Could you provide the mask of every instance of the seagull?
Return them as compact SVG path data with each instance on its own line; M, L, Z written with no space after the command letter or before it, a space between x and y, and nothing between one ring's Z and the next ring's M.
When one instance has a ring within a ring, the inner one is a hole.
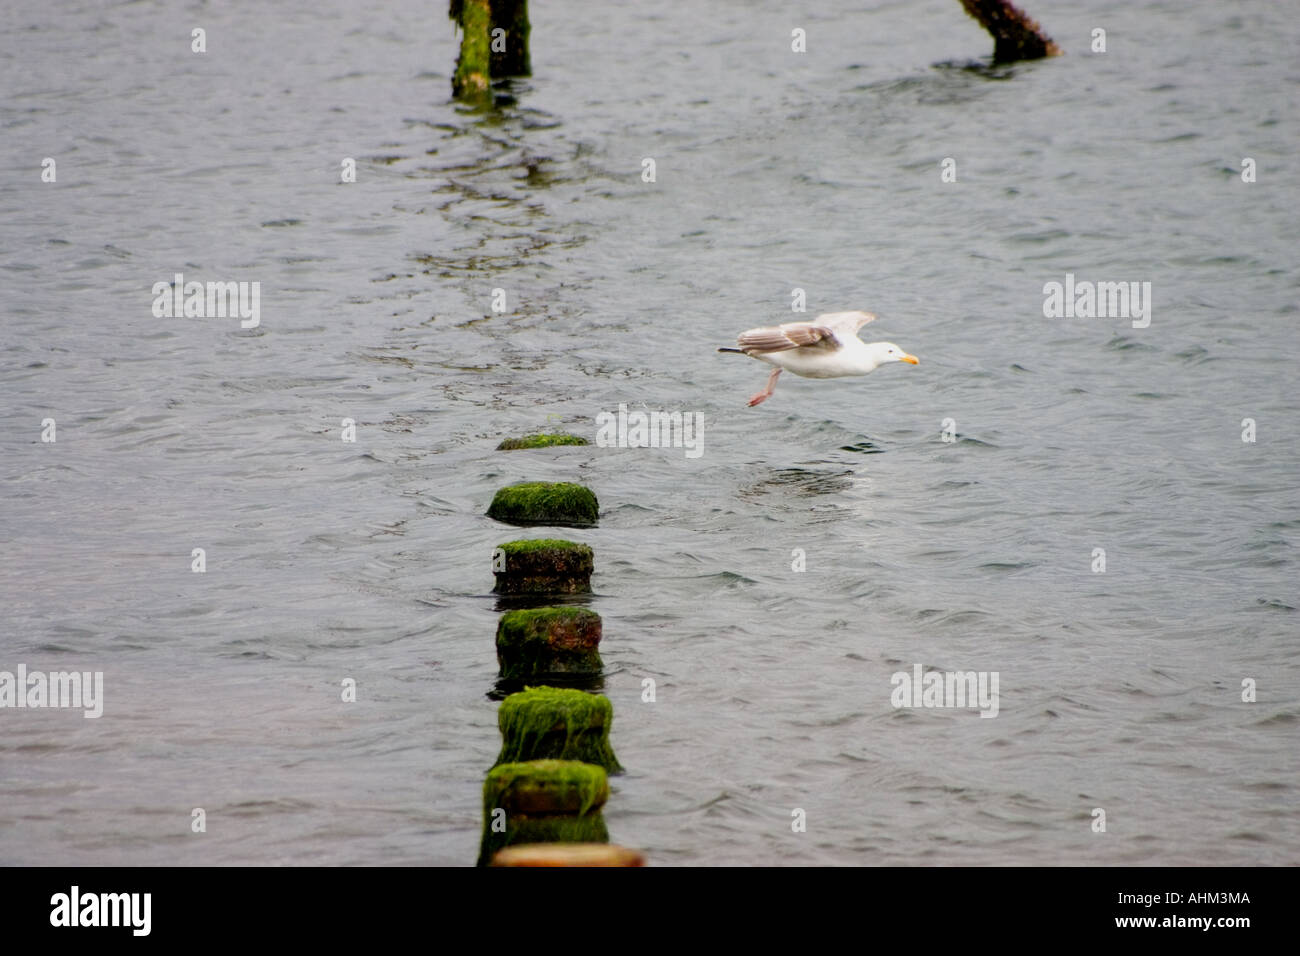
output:
M895 361L918 365L920 360L890 342L863 343L857 334L862 327L876 318L874 314L861 311L823 313L812 321L786 323L778 326L755 328L742 333L738 338L739 348L718 348L719 352L741 353L776 366L770 375L764 389L748 399L749 408L760 404L772 395L778 378L784 369L808 378L828 378L868 374L887 362Z

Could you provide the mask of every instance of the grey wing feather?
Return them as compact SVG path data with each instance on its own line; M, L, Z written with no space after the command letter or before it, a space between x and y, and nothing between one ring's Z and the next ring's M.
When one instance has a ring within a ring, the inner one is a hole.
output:
M839 348L840 344L831 328L803 323L792 323L781 326L753 329L742 333L738 338L738 345L748 354L785 351L798 348L817 348L831 350Z

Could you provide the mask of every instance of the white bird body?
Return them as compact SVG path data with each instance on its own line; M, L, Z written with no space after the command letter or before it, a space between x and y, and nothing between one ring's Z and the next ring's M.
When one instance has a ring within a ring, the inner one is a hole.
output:
M807 378L829 378L864 375L889 362L897 361L917 365L919 360L890 342L863 343L857 334L860 328L876 318L872 313L856 311L824 314L809 322L796 322L748 330L738 337L739 348L725 348L718 351L739 352L775 366L764 390L749 399L751 407L770 398L782 369Z
M867 374L873 371L887 360L884 350L879 347L885 343L866 344L854 336L835 351L815 353L808 349L800 348L777 352L757 353L753 357L798 375L810 378L831 378Z

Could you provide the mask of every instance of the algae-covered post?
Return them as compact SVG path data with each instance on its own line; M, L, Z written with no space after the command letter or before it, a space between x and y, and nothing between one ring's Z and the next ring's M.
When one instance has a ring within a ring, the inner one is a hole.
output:
M530 28L526 0L450 0L449 16L462 30L460 51L452 83L454 96L470 96L487 91L493 78L530 75L529 38Z
M994 60L1001 63L1060 55L1062 51L1042 30L1037 23L1007 0L959 0L967 13L981 24L995 39Z
M574 689L536 687L508 696L498 710L498 724L504 741L496 765L543 759L576 760L600 766L607 772L616 773L622 771L609 742L609 733L612 722L612 704L608 698Z
M579 436L563 433L536 434L517 438L505 439L497 446L497 450L511 450L528 449L561 446L584 446L589 444L588 440Z
M497 629L496 644L501 680L530 680L555 675L599 675L604 667L598 649L602 634L602 622L599 615L587 609L574 607L547 607L511 611L502 615Z
M487 513L493 519L516 525L543 525L577 527L586 527L596 524L600 512L597 497L585 486L567 482L525 482L505 487L497 491Z
M453 95L458 97L482 93L488 89L491 77L490 60L490 31L491 13L489 0L451 0L449 15L461 29L462 34L459 55L452 81Z
M594 563L593 551L589 545L558 539L524 539L500 544L494 551L492 566L496 581L493 592L499 594L589 593Z
M527 76L531 74L529 47L530 24L528 16L527 0L491 0L491 28L494 34L497 30L503 31L493 38L499 41L490 46L491 56L491 73L492 77Z
M569 760L538 760L497 766L489 772L483 786L484 827L478 865L487 865L499 849L514 844L554 843L608 843L609 835L600 809L608 799L609 789L606 773L600 766Z

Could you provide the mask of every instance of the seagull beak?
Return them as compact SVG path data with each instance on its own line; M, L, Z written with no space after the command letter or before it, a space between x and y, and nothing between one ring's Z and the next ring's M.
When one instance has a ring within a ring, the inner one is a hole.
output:
M898 360L914 365L919 365L919 360L914 356L910 354L905 354Z

